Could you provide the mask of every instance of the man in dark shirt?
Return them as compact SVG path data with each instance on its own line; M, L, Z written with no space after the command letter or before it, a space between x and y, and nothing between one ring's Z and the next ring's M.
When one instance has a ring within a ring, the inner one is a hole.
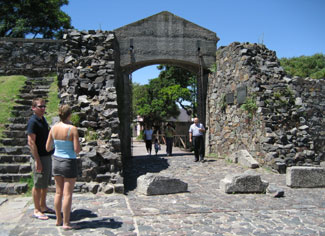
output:
M51 181L51 153L46 151L46 143L49 131L49 127L47 122L44 116L45 112L45 99L37 98L32 101L32 109L34 113L28 122L27 128L28 140L28 144L32 154L33 160L32 167L33 165L34 185L32 192L34 204L34 213L33 217L42 220L46 220L49 218L43 213L55 213L52 209L48 208L46 204L46 198L48 187Z

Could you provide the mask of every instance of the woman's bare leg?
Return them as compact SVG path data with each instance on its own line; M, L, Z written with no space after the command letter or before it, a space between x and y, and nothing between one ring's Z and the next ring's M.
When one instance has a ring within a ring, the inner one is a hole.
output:
M56 226L58 226L62 224L62 217L61 213L62 205L62 200L64 188L64 177L60 176L54 176L56 187L56 192L54 201L54 205L56 214Z
M64 197L63 202L63 227L67 227L70 226L70 217L72 201L72 195L74 187L76 180L76 178L64 178L64 189L63 193Z

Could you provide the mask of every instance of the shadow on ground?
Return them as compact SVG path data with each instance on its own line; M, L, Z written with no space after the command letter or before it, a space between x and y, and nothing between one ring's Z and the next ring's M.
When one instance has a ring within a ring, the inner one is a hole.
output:
M116 229L122 227L122 225L123 223L119 221L115 221L114 219L110 218L104 218L100 219L92 220L88 221L84 221L76 223L76 224L78 227L78 229L88 229L105 228Z
M169 167L168 160L161 155L153 155L151 156L134 156L126 163L124 171L125 175L124 174L124 179L125 193L126 193L135 189L136 189L137 185L137 178L148 173L158 173L168 168Z
M81 220L85 218L96 218L97 216L98 215L94 213L91 211L82 209L78 209L71 212L71 216L70 217L71 221L77 221Z

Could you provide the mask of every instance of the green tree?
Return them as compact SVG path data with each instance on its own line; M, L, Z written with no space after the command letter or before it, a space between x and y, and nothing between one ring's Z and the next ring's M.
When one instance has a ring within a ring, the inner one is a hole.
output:
M324 78L325 78L325 55L320 53L309 56L304 56L289 58L281 58L280 61L281 66L283 67L287 74L292 75L290 76L310 77L315 79Z
M72 28L71 23L71 18L60 9L63 5L66 5L70 2L67 0L0 0L0 37L13 37L24 38L28 34L32 34L34 38L38 35L42 35L43 38L57 38L61 36L64 29Z
M175 117L179 114L179 110L175 102L163 89L161 81L160 82L158 78L150 80L149 85L143 85L135 89L139 91L134 93L135 99L135 113L143 117L145 122L148 123L160 122L168 118L173 116Z
M163 81L166 85L170 86L175 85L179 85L178 92L179 97L176 100L179 106L186 110L189 115L196 116L197 112L197 76L193 73L189 71L179 67L168 65L159 65L157 68L161 71L159 75L159 79ZM180 91L181 88L185 90ZM186 89L188 92L184 93Z
M192 87L196 85L196 80L195 76L187 71L180 68L169 66L161 65L157 67L161 70L158 78L149 80L149 84L145 85L133 84L133 107L134 115L139 115L143 117L145 122L150 122L150 123L163 121L171 117L177 117L179 114L179 105L190 112L191 112L193 106L191 102L196 100L194 95L195 88Z

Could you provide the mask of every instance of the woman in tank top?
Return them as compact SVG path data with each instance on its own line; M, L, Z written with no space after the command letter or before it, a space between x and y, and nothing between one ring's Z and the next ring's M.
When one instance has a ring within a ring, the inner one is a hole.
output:
M60 122L56 124L51 128L46 145L46 149L49 150L55 149L52 159L52 173L54 177L56 186L56 192L54 201L54 205L56 214L56 225L58 226L62 225L64 230L69 230L77 227L75 226L71 226L70 221L70 216L72 201L72 195L78 172L77 167L77 160L76 158L81 149L80 145L78 132L77 128L71 124L71 110L69 105L62 105L59 109ZM62 220L61 209L63 210L63 218Z

